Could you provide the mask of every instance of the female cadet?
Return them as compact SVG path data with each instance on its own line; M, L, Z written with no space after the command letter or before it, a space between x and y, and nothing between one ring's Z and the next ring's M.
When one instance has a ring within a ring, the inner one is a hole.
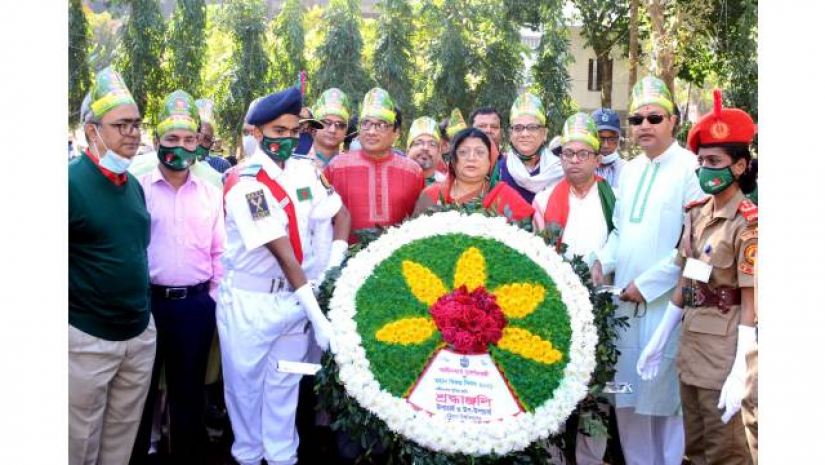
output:
M748 464L750 459L741 415L736 415L740 408L746 373L745 353L755 339L754 284L754 269L757 246L757 207L742 194L751 190L756 179L749 169L750 155L749 148L757 128L748 114L738 109L722 108L719 90L714 92L714 110L699 121L688 134L688 146L698 157L700 187L710 196L686 206L684 230L678 251L677 262L684 270L664 316L653 337L640 356L636 369L644 380L655 377L668 337L685 315L676 364L679 377L685 436L685 453L693 463Z

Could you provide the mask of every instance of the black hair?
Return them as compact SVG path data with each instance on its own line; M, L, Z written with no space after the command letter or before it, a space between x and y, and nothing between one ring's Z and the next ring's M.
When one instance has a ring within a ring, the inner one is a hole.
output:
M347 132L344 139L343 143L344 147L343 151L345 152L349 151L350 146L352 142L359 134L358 127L359 122L357 114L353 114L348 122Z
M449 164L448 166L450 174L455 178L455 166L457 162L457 149L464 140L470 138L478 138L484 143L488 150L488 152L492 150L492 143L487 134L477 128L472 127L468 127L455 134L452 140L449 155Z
M446 140L449 141L449 137L447 133L447 128L449 127L450 119L448 118L444 118L439 125L439 129L440 135L442 140Z
M400 107L396 105L394 108L395 117L395 121L393 127L393 128L396 132L402 125L403 119Z
M746 169L743 173L737 180L739 186L743 193L748 194L753 191L756 187L757 168L752 162L752 158L749 144L741 143L726 143L722 144L712 144L700 145L698 149L705 148L709 148L713 147L722 149L732 160L733 164L743 158L746 162Z
M495 114L498 118L500 123L504 121L500 113L494 108L490 106L483 106L473 110L469 117L470 126L474 126L474 120L476 116L480 115L484 115Z

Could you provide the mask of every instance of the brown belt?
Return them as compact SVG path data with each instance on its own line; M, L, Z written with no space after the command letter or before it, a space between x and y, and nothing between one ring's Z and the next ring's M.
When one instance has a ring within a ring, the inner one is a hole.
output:
M682 288L684 301L684 305L694 307L718 307L722 314L729 312L730 306L739 305L741 301L741 292L739 288L725 287L710 288L707 284L698 281L694 281L694 286Z

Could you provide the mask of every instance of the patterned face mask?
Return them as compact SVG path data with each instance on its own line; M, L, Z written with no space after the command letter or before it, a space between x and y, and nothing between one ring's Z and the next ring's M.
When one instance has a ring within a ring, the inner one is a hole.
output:
M158 157L160 162L173 171L183 171L190 167L195 161L197 157L197 151L189 151L181 146L172 148L160 145L158 151Z

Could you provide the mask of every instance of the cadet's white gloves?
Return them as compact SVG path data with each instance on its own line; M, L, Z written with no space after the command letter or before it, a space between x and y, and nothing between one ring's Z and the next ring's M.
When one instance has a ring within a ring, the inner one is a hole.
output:
M721 390L719 403L717 407L725 410L721 418L723 423L728 423L733 416L741 409L741 402L744 390L744 385L747 369L745 356L748 349L753 343L756 337L755 328L739 324L738 329L737 350L732 369L725 382Z
M657 376L660 363L667 343L671 334L680 321L682 316L682 309L678 307L669 301L664 315L651 339L642 352L637 362L637 371L642 380L649 381Z
M313 327L316 343L321 349L325 351L331 346L335 349L333 337L334 332L331 324L323 314L315 297L311 284L308 283L303 286L294 292L297 299L304 309L307 316Z

